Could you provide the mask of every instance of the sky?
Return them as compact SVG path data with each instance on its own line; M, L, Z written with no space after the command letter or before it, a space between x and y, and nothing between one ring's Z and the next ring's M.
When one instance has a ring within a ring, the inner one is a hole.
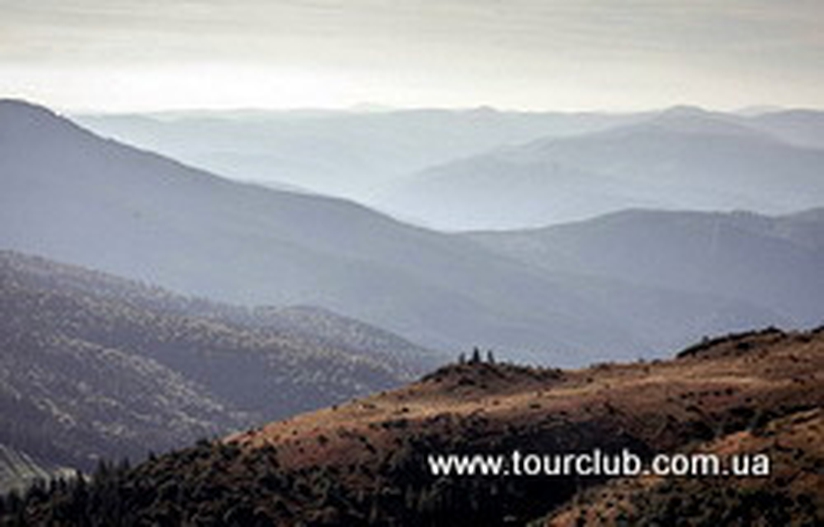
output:
M398 107L492 107L528 110L600 110L627 111L690 103L719 110L751 106L824 107L824 0L291 0L0 0L0 97L22 98L69 111L142 111L195 108L268 108L345 107L366 103Z

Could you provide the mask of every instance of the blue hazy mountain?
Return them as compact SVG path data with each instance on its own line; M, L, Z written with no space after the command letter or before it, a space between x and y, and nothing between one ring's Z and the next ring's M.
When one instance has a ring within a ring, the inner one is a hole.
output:
M189 294L246 305L318 306L386 329L413 342L452 353L477 345L497 348L513 359L567 365L667 351L708 334L788 321L788 317L766 305L707 291L686 291L674 284L645 282L631 277L593 276L584 269L564 268L552 271L490 248L472 239L411 226L346 200L276 190L227 180L152 153L105 140L44 109L15 101L0 104L0 226L0 246L85 266Z
M636 120L637 116L590 113L535 113L476 108L462 110L430 109L371 111L210 111L113 115L77 115L77 121L95 132L145 148L234 179L279 185L323 194L344 196L363 201L368 200L378 188L429 166L550 135L567 135L603 129L613 125Z
M603 280L615 280L655 287L663 287L701 295L712 294L765 308L781 314L789 326L815 326L824 321L824 308L820 300L824 292L824 209L819 208L800 213L781 216L767 216L741 212L733 213L670 212L641 210L625 211L581 222L530 230L477 233L468 236L501 253L544 270L553 276L559 273L578 273Z
M569 138L549 138L429 168L389 187L376 202L381 209L443 229L506 229L532 227L583 219L628 208L658 208L676 210L728 210L743 209L770 214L784 214L824 204L824 151L810 147L813 125L802 128L789 113L763 116L758 125L743 118L679 106L639 122ZM796 145L778 137L796 135Z
M318 305L373 324L430 347L465 348L472 345L505 346L518 356L578 363L603 353L634 352L642 344L615 320L570 287L530 271L519 263L489 252L471 241L407 225L348 201L280 191L226 180L160 156L99 137L42 108L17 102L3 102L0 111L0 246L85 266L187 293L235 303L271 305Z

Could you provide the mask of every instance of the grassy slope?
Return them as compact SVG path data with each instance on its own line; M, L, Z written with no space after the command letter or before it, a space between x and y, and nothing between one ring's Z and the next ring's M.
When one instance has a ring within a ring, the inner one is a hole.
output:
M514 448L543 453L628 448L644 453L695 448L749 448L758 442L738 438L768 436L773 430L780 445L798 429L793 423L805 428L805 437L820 440L821 430L814 420L824 401L824 331L786 334L775 329L704 342L673 360L653 363L607 364L580 370L538 370L505 365L471 364L449 366L407 387L283 421L164 457L113 477L111 500L124 506L132 518L160 518L216 524L275 521L283 525L424 525L500 525L506 521L520 525L575 501L579 491L603 483L594 479L491 478L435 479L426 470L425 454L436 452L507 452ZM821 505L810 491L821 486L819 451L810 442L791 440L802 452L796 456L777 455L774 476L756 484L768 493L784 489L783 473L796 470L806 482L791 497L794 503L813 503L797 513L821 516ZM635 501L640 518L655 514L660 500L642 493L651 502ZM56 513L56 504L42 501L29 507L33 519ZM175 500L156 488L173 484ZM100 518L104 511L90 506L85 513ZM749 512L762 519L767 513L751 506Z

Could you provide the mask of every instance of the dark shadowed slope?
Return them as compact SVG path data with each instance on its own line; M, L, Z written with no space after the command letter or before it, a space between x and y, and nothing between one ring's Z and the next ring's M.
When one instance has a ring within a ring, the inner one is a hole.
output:
M764 131L769 125L760 128L741 119L690 108L675 108L638 123L571 138L551 138L427 169L406 179L384 195L381 208L404 216L418 218L427 224L446 229L493 229L535 227L584 218L628 208L651 208L713 210L745 209L765 213L788 213L824 204L824 151L789 144Z
M239 303L289 305L318 305L375 324L428 346L505 346L515 349L555 350L562 361L575 362L603 353L636 350L639 342L596 307L562 285L532 273L516 261L499 257L466 240L408 226L354 204L340 200L275 191L225 180L161 157L100 138L42 108L8 100L0 105L0 247L12 248L135 278L175 290Z
M496 251L543 269L554 275L559 272L572 272L608 279L734 299L771 310L787 322L797 326L817 325L824 321L824 305L821 301L824 290L824 215L821 208L802 213L775 217L746 213L699 213L695 212L627 211L582 222L532 230L477 233L468 236Z
M693 347L672 360L652 363L606 364L582 370L535 369L483 362L448 366L404 388L275 423L213 443L205 443L153 460L131 470L103 471L89 487L31 493L26 507L13 503L27 520L43 522L75 513L64 525L83 525L86 518L105 523L120 514L119 521L212 525L482 526L521 525L564 507L579 507L563 525L576 525L577 516L605 517L606 525L676 525L678 516L698 525L790 525L819 525L824 515L822 452L824 388L824 332L786 333L773 329L716 339ZM509 460L512 452L545 455L591 452L596 448L614 454L625 448L646 459L660 452L689 452L696 448L728 456L743 452L769 454L773 464L769 477L635 478L616 489L599 477L548 476L434 476L426 456L453 453L500 455Z
M287 310L233 307L185 297L104 274L6 251L0 253L0 444L25 453L9 462L9 467L20 466L26 454L46 467L67 466L90 468L98 457L140 459L150 450L162 450L273 417L282 417L345 400L357 395L396 386L437 362L434 355L386 332L325 312L309 309Z

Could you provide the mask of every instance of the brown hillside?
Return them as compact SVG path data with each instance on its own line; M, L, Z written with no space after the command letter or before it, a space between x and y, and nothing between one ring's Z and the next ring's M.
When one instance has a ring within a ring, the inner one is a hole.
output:
M625 522L629 516L643 523L672 524L672 518L688 518L697 510L719 514L688 524L741 525L739 517L754 525L775 525L777 520L800 518L813 526L824 517L821 488L822 404L824 400L824 331L785 333L773 329L704 342L669 361L627 364L605 364L569 371L480 363L451 365L406 387L297 417L159 458L132 469L108 475L90 492L108 493L130 520L189 525L523 525L531 521L552 525ZM427 455L435 453L507 453L514 449L543 454L594 450L616 451L627 447L642 455L699 449L723 452L761 450L774 454L775 470L766 478L656 480L651 478L606 481L598 478L548 477L434 477L428 470ZM27 506L29 518L45 520L74 502L57 492ZM87 502L88 517L109 519L105 509Z
M536 524L548 527L572 527L583 523L587 525L652 524L669 525L679 521L693 525L821 525L824 504L824 410L816 408L773 420L763 427L732 433L700 446L696 450L728 456L734 454L767 454L772 462L771 477L733 478L729 477L703 478L648 477L619 479L583 493L575 501Z
M410 386L275 423L226 439L248 447L277 446L283 464L298 468L320 462L339 463L350 458L360 458L364 451L371 452L358 437L367 436L373 446L389 446L395 438L418 432L428 435L453 432L463 426L482 429L485 436L499 438L499 433L514 429L535 433L587 423L633 437L658 450L669 450L682 444L685 437L705 440L802 408L818 407L824 400L824 331L788 334L772 329L760 332L727 337L685 351L676 360L628 364L604 364L572 371L531 369L508 365L470 364L448 366ZM326 435L330 441L316 442L318 436Z

